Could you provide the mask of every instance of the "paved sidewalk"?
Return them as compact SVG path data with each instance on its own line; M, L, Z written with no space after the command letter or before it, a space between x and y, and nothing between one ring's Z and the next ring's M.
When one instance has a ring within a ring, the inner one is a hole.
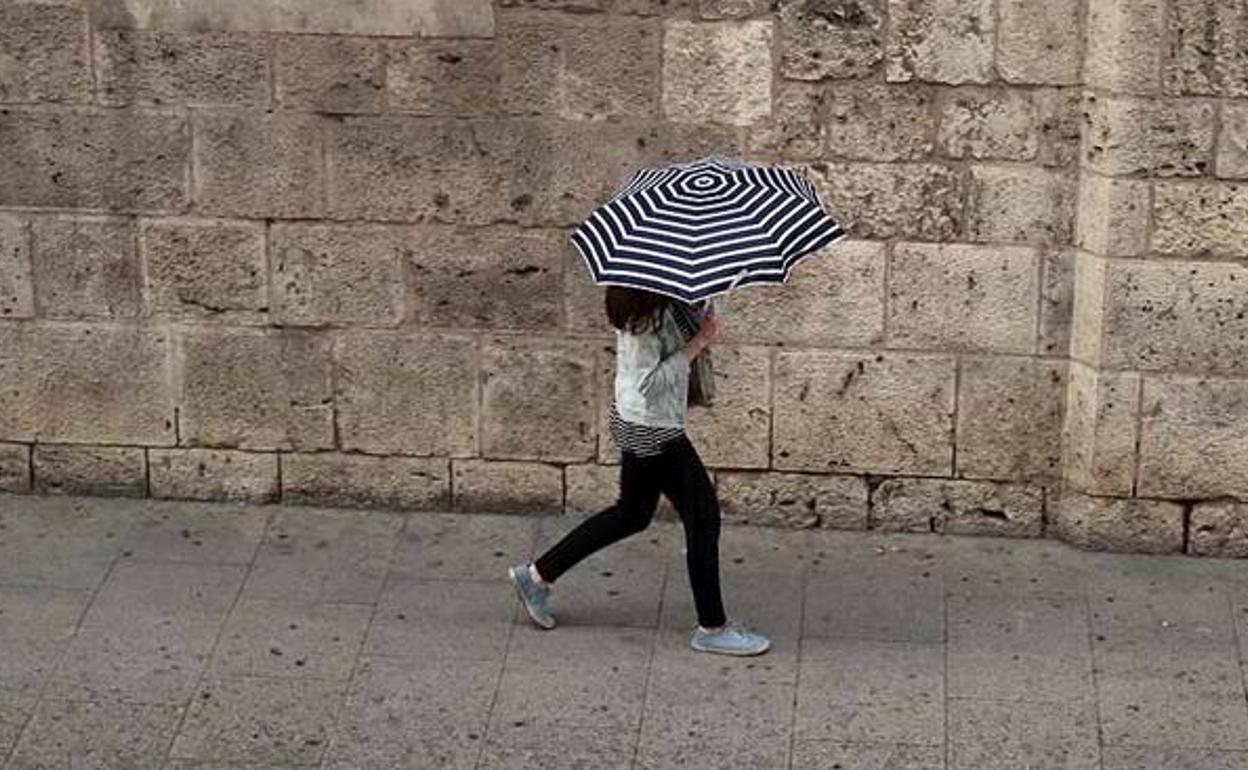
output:
M6 770L37 768L587 768L969 768L1248 769L1248 710L1243 666L1248 656L1248 562L1084 553L1055 542L727 527L721 540L728 612L776 639L774 649L759 659L734 659L695 653L686 646L693 616L678 527L665 522L580 564L557 584L551 598L561 627L547 633L530 626L503 577L506 565L566 532L573 519L364 512L297 507L0 495L0 765Z

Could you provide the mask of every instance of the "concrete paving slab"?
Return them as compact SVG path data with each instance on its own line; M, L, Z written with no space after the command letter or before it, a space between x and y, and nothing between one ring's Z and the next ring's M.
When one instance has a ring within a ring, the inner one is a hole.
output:
M1100 758L1096 722L1095 705L1088 701L1076 703L982 700L949 697L948 704L948 768L960 770L1032 770L1036 768L1060 768L1072 770L1100 770Z
M254 507L228 503L196 503L181 501L148 500L143 503L137 516L121 541L122 559L247 564L253 559L267 523L268 515L258 515Z
M314 603L267 599L242 599L235 605L226 622L208 670L214 674L347 680L350 676L362 641L373 613L373 607L364 604Z
M47 768L74 768L87 767L111 770L160 770L185 707L170 705L144 705L111 700L82 702L44 699L39 706L5 766L6 770L43 770Z
M531 559L534 553L538 523L537 517L457 513L417 513L406 516L390 569L397 574L414 577L494 581L505 579L508 566Z
M513 590L501 580L491 583L422 579L392 574L380 598L363 646L363 654L371 655L407 656L442 661L502 660L512 629L512 623L522 610Z
M792 770L821 770L838 767L857 770L941 770L945 767L943 747L884 743L827 741L823 740L799 740L794 743Z
M101 581L119 552L122 538L141 509L134 501L109 498L24 496L0 493L0 584L42 584L70 588L93 588Z

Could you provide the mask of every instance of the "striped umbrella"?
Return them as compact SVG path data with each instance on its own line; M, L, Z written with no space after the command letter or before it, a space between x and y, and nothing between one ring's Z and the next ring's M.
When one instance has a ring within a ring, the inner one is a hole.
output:
M795 169L748 164L735 159L712 155L695 161L638 171L624 188L575 229L571 237L597 284L632 286L692 303L721 294L740 285L784 283L797 262L848 235L845 230L824 211L814 187L804 173Z

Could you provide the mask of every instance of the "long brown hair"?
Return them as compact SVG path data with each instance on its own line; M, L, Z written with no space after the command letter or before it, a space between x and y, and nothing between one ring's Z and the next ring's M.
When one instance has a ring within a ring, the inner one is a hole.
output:
M661 322L661 314L670 301L668 297L652 292L630 287L612 285L607 287L605 295L606 314L611 324L617 329L639 334L657 330Z

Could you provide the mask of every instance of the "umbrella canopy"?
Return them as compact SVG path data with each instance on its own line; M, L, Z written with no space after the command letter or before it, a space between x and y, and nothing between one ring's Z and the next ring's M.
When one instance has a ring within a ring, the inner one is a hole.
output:
M714 155L695 161L639 171L615 197L593 212L570 236L598 284L631 286L691 302L719 295L739 285L783 283L799 260L848 235L824 209L813 186L803 172L795 169L754 165Z

